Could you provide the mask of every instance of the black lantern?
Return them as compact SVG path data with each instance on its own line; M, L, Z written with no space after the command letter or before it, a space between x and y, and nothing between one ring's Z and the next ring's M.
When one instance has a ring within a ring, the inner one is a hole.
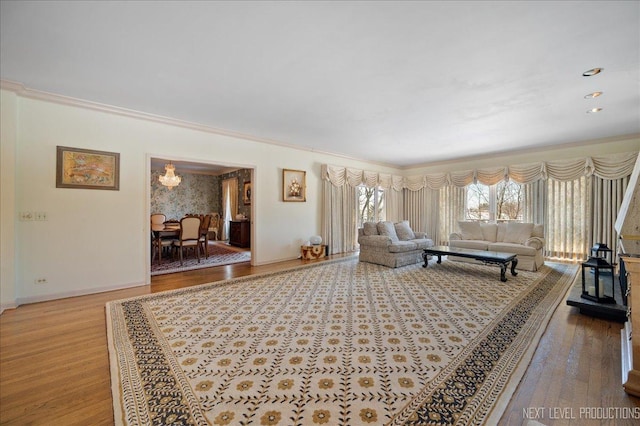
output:
M581 297L595 302L607 304L616 303L614 296L614 279L613 268L615 267L608 262L605 257L591 256L586 262L582 263L582 292ZM611 296L605 294L606 290L610 287L611 291ZM594 288L594 294L590 294L588 289ZM585 274L586 268L590 269L590 274ZM611 252L610 248L608 251Z
M608 263L610 264L614 263L611 260L612 250L604 243L596 243L591 249L592 256L603 259L607 262L607 257L609 257Z

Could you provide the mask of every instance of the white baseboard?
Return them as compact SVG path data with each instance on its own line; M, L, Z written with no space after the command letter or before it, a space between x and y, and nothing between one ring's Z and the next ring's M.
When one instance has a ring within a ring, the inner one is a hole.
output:
M104 287L87 289L56 293L45 295L20 298L16 300L16 307L25 304L35 303L80 296L107 292L112 291L149 285L145 283L132 283L116 286Z
M18 307L18 304L16 303L6 303L4 304L0 304L0 316L5 310L10 309L14 309Z

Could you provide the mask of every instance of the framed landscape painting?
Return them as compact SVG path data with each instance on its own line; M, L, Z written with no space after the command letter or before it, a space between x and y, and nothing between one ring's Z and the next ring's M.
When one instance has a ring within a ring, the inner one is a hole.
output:
M283 201L304 202L306 201L306 171L283 169Z
M114 190L119 190L119 153L92 150L60 146L57 146L56 167L56 188L63 188L90 189Z

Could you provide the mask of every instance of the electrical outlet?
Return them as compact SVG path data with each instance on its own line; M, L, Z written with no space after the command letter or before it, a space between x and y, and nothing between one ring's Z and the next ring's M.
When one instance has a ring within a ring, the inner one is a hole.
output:
M34 283L39 285L46 284L47 282L47 278L42 277L40 278L36 278L34 281Z
M34 216L33 212L20 212L19 217L20 221L32 221L34 220Z
M39 221L45 221L47 220L47 216L46 212L35 212L34 215L34 220Z

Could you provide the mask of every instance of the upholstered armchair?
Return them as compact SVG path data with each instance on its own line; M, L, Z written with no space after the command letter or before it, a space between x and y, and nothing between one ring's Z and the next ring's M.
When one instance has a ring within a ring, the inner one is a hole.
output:
M378 264L394 268L422 262L423 248L433 247L433 241L427 238L425 233L412 231L408 221L396 223L386 221L382 222L367 222L358 231L358 241L360 245L359 261Z

